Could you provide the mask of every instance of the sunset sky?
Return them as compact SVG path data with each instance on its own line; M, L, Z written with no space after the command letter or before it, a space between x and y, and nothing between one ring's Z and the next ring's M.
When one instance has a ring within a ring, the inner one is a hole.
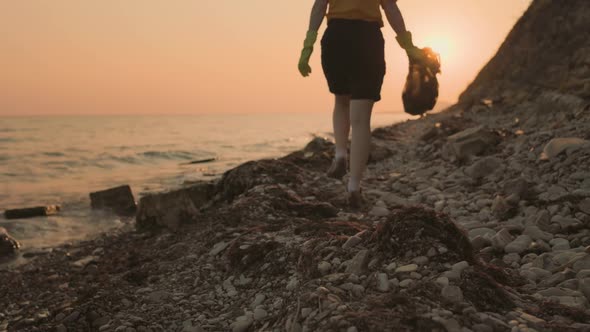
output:
M0 2L0 115L55 114L170 114L260 112L330 112L332 100L321 69L318 43L311 62L313 73L309 78L301 78L296 66L308 23L312 0L280 1L261 0L239 1L201 0L17 0ZM454 102L460 93L495 52L513 25L532 1L528 0L399 0L398 4L418 46L431 46L440 52L443 60L440 101ZM386 42L387 75L383 86L382 101L377 104L376 112L401 111L401 91L407 70L407 59L396 43L391 28L386 24L384 31ZM320 31L325 29L325 20Z

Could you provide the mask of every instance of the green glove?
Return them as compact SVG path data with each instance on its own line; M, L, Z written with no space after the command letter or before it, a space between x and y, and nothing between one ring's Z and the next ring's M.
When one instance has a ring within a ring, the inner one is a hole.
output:
M414 45L412 39L412 35L410 31L406 31L396 36L396 39L401 48L405 50L411 62L423 62L425 57L423 51Z
M311 55L313 51L313 46L317 39L317 35L318 35L317 31L309 30L306 35L306 38L304 42L304 46L302 50L298 65L298 69L302 76L307 77L312 71L310 65L309 67L309 62Z

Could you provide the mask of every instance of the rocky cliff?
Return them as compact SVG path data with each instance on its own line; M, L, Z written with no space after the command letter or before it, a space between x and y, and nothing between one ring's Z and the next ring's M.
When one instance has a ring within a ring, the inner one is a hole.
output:
M474 81L460 97L460 103L468 103L485 98L497 99L505 96L525 98L530 94L537 94L550 91L586 100L590 99L590 7L587 0L535 0L507 37L494 58L485 66Z

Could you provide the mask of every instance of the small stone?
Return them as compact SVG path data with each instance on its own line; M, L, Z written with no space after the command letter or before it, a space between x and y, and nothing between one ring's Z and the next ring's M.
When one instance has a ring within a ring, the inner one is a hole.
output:
M263 303L266 298L267 297L263 294L256 294L255 298L252 303L251 306L253 308L255 308Z
M386 207L379 206L375 206L370 210L369 214L373 216L380 217L388 216L390 212L389 211Z
M286 287L287 290L291 291L295 289L299 286L299 281L296 277L292 277L289 281Z
M362 241L362 240L360 237L356 236L352 236L347 239L347 240L342 246L343 249L349 249L354 247Z
M539 240L539 239L543 240L547 242L551 241L553 239L553 235L549 233L543 231L539 228L536 226L526 226L523 232L524 235L528 235L534 240Z
M408 264L410 265L401 266L397 268L396 268L395 272L398 273L407 273L414 272L418 269L418 265L414 264Z
M268 314L264 309L260 308L256 308L254 311L253 316L254 319L258 321L260 321L262 320L268 316Z
M349 273L355 274L360 276L364 274L369 260L369 251L365 249L360 251L353 257L346 269L346 272Z
M210 256L215 256L221 252L226 249L229 244L227 241L227 243L222 241L214 245L210 252L209 253Z
M348 332L358 332L358 329L354 326L352 326L348 328L347 331Z
M169 293L165 291L155 291L148 295L147 299L151 302L158 303L156 302L161 302L168 299L172 298L172 295Z
M394 262L393 262L388 265L386 265L388 266L384 269L389 272L394 272L397 267L397 264Z
M246 316L241 316L237 318L235 322L231 324L232 331L235 332L243 332L247 331L250 326L252 325L253 321L252 317Z
M382 291L380 292L385 292L389 291L389 284L388 275L385 273L378 273L377 276L377 290Z
M444 298L450 302L455 303L459 303L463 301L463 294L460 288L456 286L453 286L449 285L444 287L443 286L442 293L441 293L443 297Z
M399 284L400 287L405 288L409 287L410 285L414 283L414 280L410 279L404 279L406 280L402 280Z
M506 253L517 253L519 254L523 252L528 249L532 242L532 240L530 236L526 235L521 235L518 237L513 241L507 245L504 249Z
M58 325L56 328L56 332L67 332L67 328L62 324Z
M332 266L329 262L323 261L318 264L318 271L319 271L321 275L326 275L330 273Z
M468 266L469 268L469 263L466 261L462 261L455 264L451 267L451 269L459 273L459 274L463 272Z
M570 249L570 244L568 240L566 239L560 238L556 238L549 241L549 243L552 247L552 250L556 251L559 250L566 250Z
M492 246L497 250L504 250L505 247L514 240L514 237L512 236L507 228L503 228L493 236L491 240Z
M449 285L449 279L446 277L438 277L435 282L439 285L443 287L443 288Z

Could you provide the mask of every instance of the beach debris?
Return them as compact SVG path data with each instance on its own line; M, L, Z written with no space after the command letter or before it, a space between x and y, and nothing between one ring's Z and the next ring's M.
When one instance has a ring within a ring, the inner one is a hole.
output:
M48 216L57 214L62 208L58 205L50 205L46 206L40 206L27 208L11 209L5 211L4 215L6 219L17 219L30 218L42 216Z
M20 249L20 245L18 241L8 234L6 229L0 226L0 258L12 256Z
M191 161L183 164L184 165L189 165L196 164L207 163L212 162L217 160L216 156L211 158L208 158Z
M111 210L116 214L122 216L133 216L136 211L136 204L131 189L128 184L100 191L90 193L91 207L94 209L104 209Z

